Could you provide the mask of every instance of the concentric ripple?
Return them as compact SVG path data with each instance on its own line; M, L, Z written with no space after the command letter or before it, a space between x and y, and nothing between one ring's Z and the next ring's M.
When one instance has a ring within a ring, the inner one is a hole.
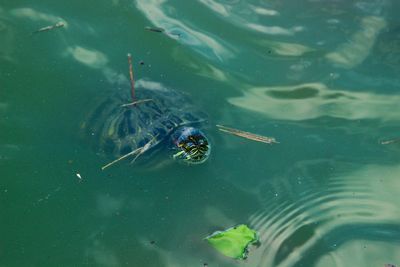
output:
M350 241L361 239L366 240L364 244L368 243L370 238L385 240L389 246L388 239L397 244L400 233L400 204L397 198L398 194L400 166L386 167L370 165L354 172L330 178L323 187L312 186L293 203L288 200L278 201L266 206L264 210L254 214L249 220L250 225L259 231L262 246L254 251L249 261L251 266L278 266L282 267L295 266L302 266L301 262L329 261L331 265L333 259L342 264L329 266L352 266L347 263L352 262L351 254L341 252L342 246L348 246ZM399 256L394 255L394 249L382 251L377 255L381 258L383 267L384 260ZM387 231L391 231L388 238ZM312 184L309 180L306 184Z

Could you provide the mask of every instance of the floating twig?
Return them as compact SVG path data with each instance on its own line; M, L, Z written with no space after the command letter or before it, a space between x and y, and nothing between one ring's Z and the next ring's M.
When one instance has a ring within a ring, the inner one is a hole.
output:
M237 129L231 128L221 125L216 125L220 131L232 134L233 135L245 138L251 140L265 143L270 144L274 143L278 143L275 138L271 137L268 137L255 134L248 132L242 131Z
M78 173L76 173L76 175L79 180L79 182L82 182L83 180L82 176Z
M136 155L132 161L131 160L131 164L135 162L137 158L149 149L154 141L157 137L159 135L156 135L148 142L143 146L132 151L109 163L102 167L101 169L103 170L126 158L132 155Z
M142 99L144 100L139 100L129 103L121 105L121 107L126 107L138 104L147 102L151 101L155 101L152 99Z
M127 154L126 154L107 164L101 168L103 170L107 168L124 159L139 152L142 148L143 147L136 149L132 151Z
M150 148L152 144L156 139L158 136L158 134L156 135L148 142L142 147L141 147L139 152L131 162L132 165L140 155L141 155L149 149L150 149Z
M47 26L39 29L33 32L32 34L36 34L37 33L49 31L57 28L64 27L65 25L65 23L60 21L53 25Z
M400 142L400 138L396 138L394 139L382 141L380 143L383 145L391 144Z
M145 29L149 31L155 32L162 33L165 31L163 28L158 27L154 27L146 26Z
M146 26L145 29L149 31L160 33L164 33L172 38L176 39L181 37L181 33L172 32L168 32L164 29L159 27L154 27Z
M128 53L127 56L128 56L129 72L130 76L131 90L131 95L132 101L135 101L136 99L135 95L134 80L134 76L132 62L132 57L130 53Z

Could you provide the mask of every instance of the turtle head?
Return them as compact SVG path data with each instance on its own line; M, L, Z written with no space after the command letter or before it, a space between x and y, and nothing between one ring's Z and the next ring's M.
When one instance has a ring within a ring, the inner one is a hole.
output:
M175 151L178 150L173 156L174 159L185 162L191 164L199 164L205 162L209 156L211 151L211 146L208 140L203 132L196 128L190 127L183 127L176 130L172 137L174 145Z

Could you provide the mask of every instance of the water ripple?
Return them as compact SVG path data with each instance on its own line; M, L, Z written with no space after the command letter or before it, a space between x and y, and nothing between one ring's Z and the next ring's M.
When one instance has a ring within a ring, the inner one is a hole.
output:
M330 178L327 185L322 188L317 186L309 188L309 192L303 195L292 204L287 200L277 204L267 204L264 210L254 214L249 220L250 224L260 232L261 247L253 252L253 256L249 260L249 264L253 266L295 266L307 258L314 257L312 251L325 246L325 251L317 253L322 260L326 255L355 239L352 235L343 236L336 234L344 229L353 228L352 233L361 238L369 238L375 234L378 238L382 236L382 224L391 225L397 225L400 220L400 207L398 203L396 189L400 185L396 175L400 172L400 166L388 167L375 165L371 165L346 175ZM343 262L351 262L351 255L346 254L346 258L339 259ZM392 185L392 192L388 192L386 186ZM365 227L369 229L366 233L362 232ZM385 236L385 240L392 239ZM347 264L338 266L351 266ZM397 229L396 235L400 234Z
M168 6L166 0L136 0L136 6L147 18L152 24L165 29L169 32L179 32L181 36L179 40L203 55L211 59L215 57L221 61L228 58L232 58L234 54L232 50L227 43L224 42L213 33L202 31L189 25L181 20L175 19L171 13L171 6Z
M352 68L364 61L369 54L372 48L376 41L377 35L383 30L386 25L386 21L382 17L369 16L362 19L361 25L361 29L355 33L351 36L349 41L341 45L336 51L328 53L326 56L327 59L333 63L345 68Z
M280 13L278 11L271 8L267 8L262 5L251 4L245 1L237 1L234 3L219 3L218 1L210 0L199 0L201 3L219 15L223 17L226 21L235 25L236 26L271 35L293 35L297 32L303 31L304 27L300 26L288 27L277 25L265 25L259 21L263 19L264 16L272 17L270 16L279 16Z
M397 120L400 116L400 112L397 107L400 100L400 96L394 95L387 95L369 92L353 92L342 90L332 90L322 83L307 83L291 86L254 87L249 89L240 97L229 98L228 102L236 106L264 114L271 118L289 120L300 120L313 119L325 116L348 119L366 119Z

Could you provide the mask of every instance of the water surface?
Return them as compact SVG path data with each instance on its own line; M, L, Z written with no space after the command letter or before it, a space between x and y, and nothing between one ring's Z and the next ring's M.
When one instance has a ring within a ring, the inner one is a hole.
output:
M18 0L0 2L0 266L204 266L315 266L382 266L386 263L400 264L400 143L382 145L381 141L399 137L400 36L399 3L391 0L371 1L321 1L201 0L193 1L171 0L103 0L94 2L70 1L63 2ZM133 53L136 82L174 89L187 94L210 116L207 131L213 145L213 154L206 164L192 167L176 164L163 164L166 154L154 155L152 168L122 162L105 171L99 168L109 161L98 153L80 136L80 123L95 106L95 97L130 88L126 55ZM236 261L218 254L202 239L209 234L242 222L259 231L261 246L251 251L247 261ZM221 124L276 138L280 144L266 145L220 133L214 124ZM32 31L64 20L66 27L31 35ZM145 26L163 27L167 33L146 32Z

